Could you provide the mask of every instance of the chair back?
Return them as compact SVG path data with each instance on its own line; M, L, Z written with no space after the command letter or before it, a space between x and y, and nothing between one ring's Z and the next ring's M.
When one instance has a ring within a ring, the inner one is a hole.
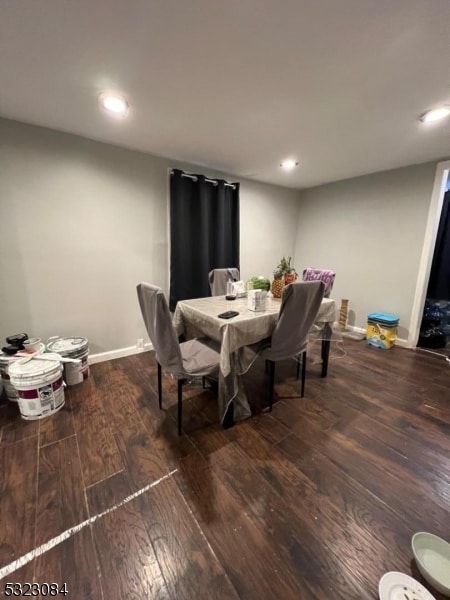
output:
M305 350L308 342L308 334L316 318L324 296L325 284L321 281L313 281L309 282L295 282L285 286L282 295L282 300L277 324L271 339L270 358L274 360L281 360L296 356Z
M142 314L150 340L156 353L156 358L163 369L171 373L177 378L182 378L184 375L182 357L178 340L172 324L171 316L167 302L163 292L160 288L147 283L138 283L137 288L138 298Z
M335 276L335 272L328 270L312 268L306 268L303 272L303 281L323 281L325 285L325 290L324 297L329 297L334 284Z
M209 283L212 297L213 296L225 295L227 290L227 283L230 278L233 281L239 281L240 277L239 270L236 268L228 268L226 269L214 269L209 272Z

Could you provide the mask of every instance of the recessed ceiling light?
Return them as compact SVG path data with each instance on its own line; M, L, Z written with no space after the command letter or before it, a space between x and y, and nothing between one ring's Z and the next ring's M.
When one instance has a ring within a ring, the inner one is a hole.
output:
M450 107L444 106L439 108L429 111L423 114L420 118L421 122L428 123L435 122L441 120L450 115Z
M283 168L283 169L288 171L294 169L299 163L294 160L288 159L290 160L286 160L279 165Z
M127 101L121 96L109 93L104 93L100 95L99 100L101 107L110 114L119 117L123 117L128 113L129 105Z

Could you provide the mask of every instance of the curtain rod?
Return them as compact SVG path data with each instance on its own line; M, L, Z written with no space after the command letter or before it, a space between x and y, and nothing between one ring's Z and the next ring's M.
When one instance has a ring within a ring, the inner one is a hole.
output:
M180 176L190 178L197 182L198 178L198 177L194 175L182 172ZM215 186L218 186L218 181L206 178L205 177L205 181L211 183ZM236 185L225 182L225 187L230 187L234 189L235 189ZM173 169L170 173L172 176L174 173Z

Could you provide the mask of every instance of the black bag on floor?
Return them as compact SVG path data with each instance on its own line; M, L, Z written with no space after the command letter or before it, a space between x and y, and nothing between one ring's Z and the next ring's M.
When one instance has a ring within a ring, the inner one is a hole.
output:
M420 332L420 334L418 342L418 346L424 348L437 349L446 347L446 336L443 331L442 331L436 327L428 327Z

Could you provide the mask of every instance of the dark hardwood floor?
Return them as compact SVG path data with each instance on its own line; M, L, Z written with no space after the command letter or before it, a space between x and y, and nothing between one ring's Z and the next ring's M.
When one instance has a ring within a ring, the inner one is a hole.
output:
M3 399L0 409L0 570L38 547L44 551L0 581L0 595L6 582L67 582L68 597L75 600L94 599L280 599L284 600L377 599L379 578L387 571L403 571L424 583L412 559L410 539L415 531L428 531L450 539L450 364L432 354L395 348L385 352L366 347L363 342L345 341L345 350L332 346L328 378L321 379L318 349L314 345L308 365L305 398L300 399L293 361L278 365L276 376L276 401L271 414L264 412L268 394L264 364L257 363L244 380L254 417L225 431L219 425L214 391L195 383L185 388L183 437L176 435L176 382L164 376L164 412L157 409L156 370L152 352L92 366L90 378L80 387L66 390L66 405L60 412L39 422L22 421L15 405ZM45 545L54 538L61 542L51 548ZM444 598L429 587L437 600Z

